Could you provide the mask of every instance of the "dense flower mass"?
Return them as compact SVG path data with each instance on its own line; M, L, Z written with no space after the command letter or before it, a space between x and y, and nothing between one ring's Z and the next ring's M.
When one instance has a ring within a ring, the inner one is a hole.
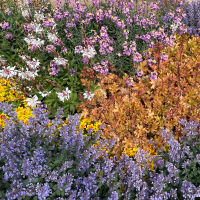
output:
M161 132L167 144L157 154L152 150L149 154L141 149L134 148L129 152L130 158L124 153L120 158L107 156L110 149L114 143L110 141L109 145L100 139L102 124L98 124L99 129L95 134L91 134L90 119L80 119L80 115L68 116L66 123L61 119L63 114L62 110L58 110L55 118L49 126L48 123L47 111L41 108L37 108L32 111L36 117L28 119L29 125L17 121L17 116L9 105L5 103L0 103L3 113L0 118L7 120L5 125L0 121L1 128L0 143L0 160L2 164L1 171L2 176L0 186L6 192L0 197L11 199L29 197L42 199L47 198L82 198L86 199L97 198L103 198L110 199L114 194L117 199L121 198L130 199L133 194L134 198L145 199L155 199L161 197L165 199L188 199L186 198L194 199L199 196L199 190L198 177L193 173L187 174L190 169L194 168L194 164L200 153L198 148L199 142L199 130L191 136L184 136L179 142L174 139L171 132L163 129ZM183 127L183 131L194 130L200 125L184 120L179 120ZM89 131L85 138L82 131L85 127ZM192 137L196 146L193 155L191 151L194 147L191 141ZM8 190L4 185L9 179ZM75 133L79 124L82 128ZM99 145L88 145L96 142ZM167 186L169 191L164 191ZM16 140L12 141L15 136ZM199 168L196 165L195 169ZM107 187L106 191L102 192ZM168 160L166 163L164 159ZM25 185L22 183L26 181ZM55 168L54 166L60 166Z
M199 70L200 2L195 0L161 0L157 1L109 0L76 1L70 0L56 0L54 7L46 0L37 1L33 0L10 0L9 4L2 2L0 12L0 199L10 200L21 199L58 200L73 199L88 200L92 199L119 200L125 199L152 200L170 199L185 200L195 200L200 198L200 140L199 107L200 103Z

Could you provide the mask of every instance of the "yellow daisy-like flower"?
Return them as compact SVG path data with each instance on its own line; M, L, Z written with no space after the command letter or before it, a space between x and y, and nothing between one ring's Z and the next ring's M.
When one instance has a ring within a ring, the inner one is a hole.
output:
M153 161L151 162L149 162L150 170L153 171L154 169L154 165Z
M89 130L90 128L94 129L94 126L92 124L88 124L90 125L87 125L86 130Z
M13 83L15 82L9 81L5 79L0 78L0 102L7 102L7 103L15 101L20 101L26 98L25 97L25 96L21 94L13 89L11 88L17 84Z
M10 119L11 118L7 116L7 114L2 113L0 116L0 126L2 126L4 128L6 125L5 121L6 119Z
M156 156L157 154L157 152L153 149L151 148L149 152L149 155L152 156Z
M14 110L17 112L17 120L19 121L23 121L24 123L28 123L27 122L30 116L31 117L35 117L32 113L32 109L31 108L27 108L19 107Z
M137 154L138 150L138 149L134 147L135 148L131 148L124 151L124 153L131 157L133 157Z

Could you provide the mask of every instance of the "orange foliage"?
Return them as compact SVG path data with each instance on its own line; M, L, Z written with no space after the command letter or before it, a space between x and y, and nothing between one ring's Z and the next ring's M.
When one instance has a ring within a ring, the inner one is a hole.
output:
M200 119L199 109L200 105L200 71L199 67L200 59L200 38L192 37L190 39L188 35L177 36L177 44L173 47L163 49L163 52L167 53L170 59L160 62L151 68L158 71L158 78L151 81L149 78L149 67L145 61L138 67L144 72L144 76L138 80L133 76L134 81L133 86L127 86L126 81L130 78L126 73L122 79L111 73L108 76L98 75L99 81L98 85L102 88L95 91L95 97L90 101L82 102L78 108L82 113L82 117L89 118L95 121L101 120L106 126L103 130L103 137L110 139L115 138L117 142L111 153L119 155L123 152L130 148L137 147L141 147L145 150L150 150L149 139L154 139L159 147L164 144L160 132L163 127L174 131L176 138L180 137L181 131L181 125L178 124L178 120L182 118L196 121ZM152 49L148 50L153 54Z

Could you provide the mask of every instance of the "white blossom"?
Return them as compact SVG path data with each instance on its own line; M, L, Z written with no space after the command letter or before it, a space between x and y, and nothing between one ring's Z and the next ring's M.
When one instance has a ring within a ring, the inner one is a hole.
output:
M57 58L56 56L54 59L57 64L60 65L66 65L68 61L66 59L59 57Z
M41 101L38 101L38 99L37 95L35 95L31 98L27 98L27 99L23 101L26 101L28 106L35 107L36 105L41 103Z
M28 86L25 87L30 91L31 91L31 88Z
M31 72L33 71L30 71L26 70L28 71L18 73L18 76L22 78L23 79L31 80L32 79L30 78L35 79L36 76L38 76L37 71Z
M44 46L44 41L39 38L35 39L33 35L29 34L28 33L28 38L24 38L24 39L28 45L35 45L40 48L43 44Z
M37 12L36 12L34 16L35 17L37 21L43 21L45 17L44 17L43 13Z
M63 91L60 93L57 92L58 97L60 100L60 101L64 102L65 98L67 100L69 100L71 91L68 89L68 86L65 91Z
M95 49L93 47L89 46L88 48L84 48L82 51L82 56L85 57L89 58L90 60L92 58L97 54Z
M178 28L180 24L181 23L173 23L170 27L173 33L176 32L176 31Z
M90 92L86 91L83 95L84 95L84 99L86 99L91 100L94 96L94 94Z
M39 91L38 93L43 97L45 97L51 93L51 91L47 92L43 92Z
M38 59L37 61L34 57L32 61L26 61L27 64L31 69L35 70L39 67L40 63Z
M29 18L30 16L30 14L28 10L22 10L22 16L25 18Z
M18 75L16 74L20 71L16 70L15 71L15 66L13 67L7 66L9 67L3 67L2 71L1 69L0 72L0 77L9 78L14 77L12 76Z
M58 40L58 38L55 34L51 33L48 32L47 35L49 41L53 43L57 42ZM57 34L57 33L56 32L56 34Z
M34 27L34 32L39 33L37 34L42 34L44 30L41 26L41 25L35 22L33 22L32 21L31 26Z

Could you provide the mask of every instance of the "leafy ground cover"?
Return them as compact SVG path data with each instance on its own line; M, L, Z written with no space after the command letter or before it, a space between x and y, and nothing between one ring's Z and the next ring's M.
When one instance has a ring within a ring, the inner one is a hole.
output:
M199 72L200 54L200 2L172 1L120 1L112 0L101 2L97 0L93 0L91 4L85 6L78 1L65 1L64 5L57 0L55 8L47 1L1 2L0 16L0 199L132 199L198 199L200 195L199 171L200 163L199 136L200 76Z

